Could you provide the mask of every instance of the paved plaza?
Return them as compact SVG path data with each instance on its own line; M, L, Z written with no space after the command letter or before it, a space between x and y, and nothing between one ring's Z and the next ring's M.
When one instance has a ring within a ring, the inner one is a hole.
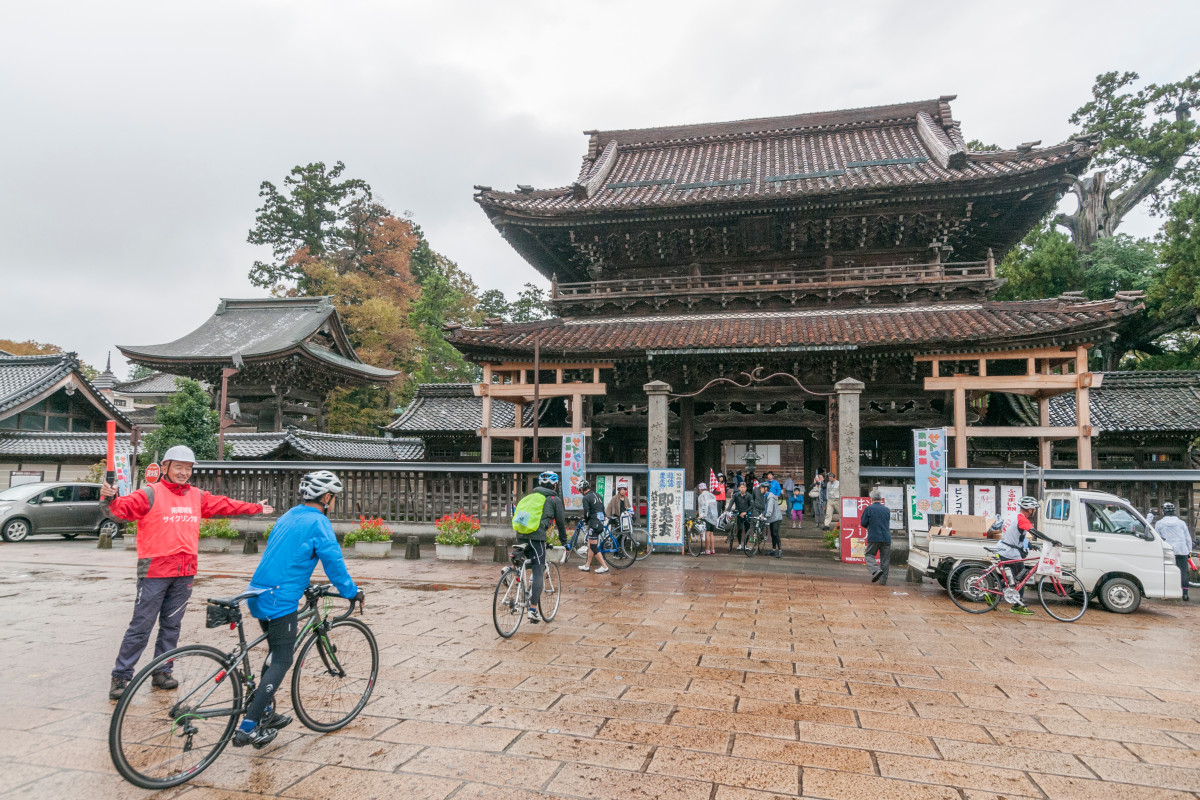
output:
M883 800L1038 798L1200 798L1200 607L1149 601L1138 614L1120 617L1093 608L1075 625L999 612L974 617L957 610L936 584L907 585L900 570L886 589L868 583L863 569L839 565L814 549L786 559L660 556L608 575L581 574L575 558L563 571L564 603L554 624L524 625L511 641L499 639L490 619L496 564L354 560L349 566L369 594L366 616L381 645L380 681L365 714L341 732L321 736L292 723L269 748L252 754L231 748L193 783L161 794L197 800L220 798L581 798L743 800L781 796ZM98 551L92 541L36 541L0 546L0 646L5 678L0 687L0 795L6 798L133 798L151 795L120 780L109 760L106 738L112 705L106 698L111 661L132 609L134 555L124 550ZM203 598L237 593L252 572L252 556L204 556L181 643L232 644L231 631L203 628Z

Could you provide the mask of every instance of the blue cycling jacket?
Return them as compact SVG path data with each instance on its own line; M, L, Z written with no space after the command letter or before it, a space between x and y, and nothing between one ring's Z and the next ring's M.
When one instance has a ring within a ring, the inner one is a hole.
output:
M326 574L341 596L348 599L357 596L358 589L347 570L330 521L318 508L301 505L288 510L272 527L266 549L250 582L250 589L266 591L246 602L254 618L265 620L275 619L296 611L304 591L310 584L312 575L319 559Z

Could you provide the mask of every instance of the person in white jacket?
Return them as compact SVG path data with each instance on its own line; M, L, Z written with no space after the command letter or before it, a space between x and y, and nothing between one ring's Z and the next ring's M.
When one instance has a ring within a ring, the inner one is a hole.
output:
M705 524L704 554L716 554L714 532L717 526L718 518L720 513L715 496L704 482L697 485L697 518Z
M1171 546L1174 552L1176 563L1181 573L1182 591L1182 599L1188 602L1188 558L1193 545L1193 538L1187 524L1176 515L1176 506L1170 502L1164 502L1161 506L1162 517L1157 522L1154 527L1165 542Z

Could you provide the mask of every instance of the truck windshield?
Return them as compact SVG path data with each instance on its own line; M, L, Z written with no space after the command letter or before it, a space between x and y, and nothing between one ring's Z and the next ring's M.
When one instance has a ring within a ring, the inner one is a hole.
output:
M1137 511L1128 506L1118 503L1104 503L1096 501L1088 501L1086 505L1088 526L1090 531L1143 535L1147 528L1146 522Z

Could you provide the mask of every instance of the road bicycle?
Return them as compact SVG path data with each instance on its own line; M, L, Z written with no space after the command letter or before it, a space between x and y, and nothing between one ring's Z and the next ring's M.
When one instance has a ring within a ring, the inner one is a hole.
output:
M953 602L961 609L973 614L985 613L998 607L1002 600L1013 604L1020 603L1022 590L1035 578L1039 601L1048 614L1057 620L1071 623L1084 615L1088 604L1088 594L1082 582L1071 571L1063 570L1061 575L1035 575L1039 557L1007 560L1001 558L997 549L988 547L990 565L964 563L952 571L947 581L947 588ZM1025 567L1025 572L1020 581L1015 581L1014 574L1018 567ZM1031 549L1040 549L1036 544ZM1060 546L1059 542L1048 540Z
M684 533L685 551L692 556L697 557L703 552L706 530L706 525L703 520L686 518L684 522Z
M511 564L504 567L494 593L493 606L493 619L496 630L502 638L510 638L515 634L529 609L532 589L528 572L535 567L524 543L511 546L509 556ZM551 561L545 563L544 584L538 607L542 619L550 623L556 617L561 597L561 587L558 566Z
M753 524L748 528L744 545L744 553L747 557L751 557L757 554L763 541L769 539L769 526L766 520L765 516L760 515L753 518Z
M613 532L606 521L600 534L597 549L609 565L615 569L624 569L631 565L635 559L633 540L629 537ZM561 561L565 564L577 547L586 548L588 529L584 521L578 520L565 548ZM584 558L587 551L583 550Z
M213 763L229 743L256 690L256 675L249 658L250 652L268 638L266 633L247 643L240 603L262 591L248 591L233 597L208 599L206 627L229 626L237 631L239 641L228 653L207 645L189 645L174 649L154 659L133 678L115 707L109 729L109 751L116 769L126 780L142 788L157 790L179 785L197 776ZM291 683L291 697L296 716L304 726L321 733L339 730L357 717L370 699L378 673L378 647L371 629L360 620L349 618L357 602L351 598L349 609L339 617L329 615L336 595L332 584L308 587L304 593L305 603L298 616L299 631ZM169 672L179 687L164 691L153 686L152 675L159 671Z

